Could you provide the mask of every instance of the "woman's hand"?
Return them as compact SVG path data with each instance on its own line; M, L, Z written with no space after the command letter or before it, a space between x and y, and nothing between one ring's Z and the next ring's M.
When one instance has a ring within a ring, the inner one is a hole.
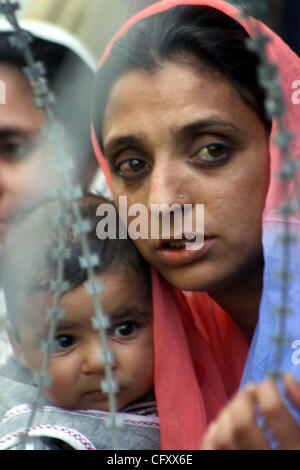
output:
M270 449L270 445L264 434L263 430L257 425L256 418L256 406L258 406L261 414L264 418L266 428L272 431L282 450L300 450L300 428L284 404L273 381L269 380L260 385L250 385L236 395L220 414L216 420L210 425L201 443L201 450L265 450ZM300 410L300 386L289 374L284 377L285 388L288 394L295 404Z

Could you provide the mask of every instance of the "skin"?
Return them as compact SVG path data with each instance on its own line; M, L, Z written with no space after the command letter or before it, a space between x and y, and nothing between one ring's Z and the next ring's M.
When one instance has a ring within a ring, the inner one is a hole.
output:
M31 206L48 195L50 189L54 184L54 179L44 154L49 151L45 140L40 133L40 126L45 123L42 111L33 105L33 94L29 82L21 71L14 67L1 64L0 69L0 76L6 86L6 104L0 104L0 243L2 244L4 236L9 227L12 218L17 212L22 211Z
M251 385L236 395L220 414L216 421L210 425L201 443L201 450L267 450L271 448L261 428L257 426L255 416L256 406L258 406L268 429L271 429L279 444L281 450L300 450L300 429L296 422L283 404L275 384L270 379L259 385ZM292 376L287 374L284 378L285 387L289 396L296 406L300 408L300 387Z
M201 73L184 64L164 63L154 74L138 70L127 72L113 84L105 110L102 132L104 152L109 164L114 195L117 205L120 196L128 196L128 206L137 203L144 204L150 213L151 204L180 204L182 209L184 204L205 204L205 237L214 237L204 255L179 267L165 264L159 253L159 240L135 240L136 245L147 261L152 265L174 286L183 290L206 291L230 314L250 342L257 320L262 288L263 259L262 252L262 216L269 183L269 137L262 121L221 74L203 69ZM255 419L255 405L260 407L269 427L277 437L282 448L300 448L300 429L283 403L273 382L267 382L238 393L212 425L202 443L202 449L264 449L270 447ZM300 406L300 386L291 378L286 384L287 391L297 406Z
M247 337L251 337L256 322L261 290L263 263L261 237L261 219L269 182L269 160L268 137L265 127L257 115L242 99L227 80L221 74L204 69L201 73L187 65L166 63L153 74L137 70L129 72L120 77L112 87L105 111L102 135L105 155L109 163L114 194L117 204L120 196L128 196L128 206L135 203L144 204L150 212L151 204L180 204L181 208L186 204L203 204L205 208L205 237L212 237L209 249L199 259L181 266L170 266L161 259L159 247L160 240L140 239L135 241L137 247L146 260L152 265L174 286L184 290L203 290L209 292L233 317ZM217 158L211 156L216 149Z
M103 286L103 290L99 296L103 313L109 316L111 324L107 331L108 347L114 355L114 360L111 365L114 379L118 381L120 388L116 398L117 409L121 409L128 404L145 395L151 393L153 381L153 340L151 302L149 290L143 278L130 267L127 271L122 265L118 270L107 272L98 277ZM55 340L56 348L51 356L48 373L52 378L51 385L44 388L44 393L53 404L67 409L92 409L109 411L108 396L102 392L100 383L105 380L105 370L104 363L99 356L102 350L99 331L92 328L92 319L95 315L92 296L87 294L84 284L63 295L60 308L66 312L66 317L58 322ZM46 341L49 331L49 322L42 313L53 306L51 296L43 291L31 296L20 319L19 337L13 337L13 345L21 363L35 372L40 372L44 359L44 354L40 348L41 340Z
M49 157L53 154L51 144L41 131L41 126L45 124L45 119L43 111L35 106L33 92L30 84L21 70L11 65L0 64L0 78L5 84L5 90L6 104L0 104L0 251L7 232L14 217L42 201L53 197L53 191L57 184L56 171L49 161ZM79 175L77 168L70 175L75 185L79 183L86 188L90 183L95 171L93 159ZM63 143L68 156L73 149L70 139L66 137Z

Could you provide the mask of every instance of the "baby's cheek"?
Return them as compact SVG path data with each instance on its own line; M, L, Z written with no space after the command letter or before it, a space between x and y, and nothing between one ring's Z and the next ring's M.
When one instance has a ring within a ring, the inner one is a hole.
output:
M72 398L74 394L76 384L74 383L75 381L67 367L62 367L55 365L54 367L50 365L48 372L48 375L51 380L50 385L44 388L44 392L48 399L55 405L67 408L72 406Z

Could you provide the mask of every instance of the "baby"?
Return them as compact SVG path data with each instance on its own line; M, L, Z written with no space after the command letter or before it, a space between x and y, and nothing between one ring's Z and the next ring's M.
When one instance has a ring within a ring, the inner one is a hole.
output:
M97 281L101 282L102 290L99 295L102 313L109 317L109 326L106 331L108 349L113 353L112 374L119 387L116 397L117 409L123 412L142 414L152 414L156 411L153 390L153 338L152 309L149 268L140 256L131 240L114 238L99 239L99 219L96 215L98 205L110 203L105 198L94 196L89 196L79 201L82 218L90 221L90 228L87 237L91 253L97 253L100 261L94 269ZM5 281L4 285L8 314L8 332L15 353L22 367L35 377L41 372L45 358L45 352L41 346L47 342L50 325L48 312L53 309L54 294L50 287L56 275L57 259L53 254L59 247L58 225L62 223L66 216L73 216L70 208L64 213L64 219L59 219L59 205L55 202L50 202L37 208L10 233L4 252ZM93 297L85 290L88 282L87 270L81 266L80 259L83 255L79 239L70 228L64 228L65 244L69 252L64 265L64 282L68 283L67 291L62 294L60 308L65 314L57 323L48 371L51 382L42 388L45 396L52 405L69 410L109 410L109 399L101 385L105 378L105 365L101 358L102 346L98 329L92 328L95 315ZM53 227L55 217L58 223Z

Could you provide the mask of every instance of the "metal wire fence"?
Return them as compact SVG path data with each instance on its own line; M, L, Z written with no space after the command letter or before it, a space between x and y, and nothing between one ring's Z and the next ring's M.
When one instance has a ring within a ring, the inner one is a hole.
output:
M41 346L46 355L41 373L36 376L37 389L28 424L19 441L19 448L25 448L28 435L28 430L34 421L43 387L51 381L47 371L52 351L57 322L65 315L60 308L60 300L68 287L63 278L63 268L68 252L64 236L64 227L70 225L79 238L84 255L81 260L81 266L87 269L89 281L86 289L93 299L95 311L93 327L98 330L104 353L101 359L105 362L106 379L101 388L109 394L110 418L107 423L111 431L112 449L118 449L118 430L123 425L116 408L116 396L118 385L113 378L110 365L113 359L112 354L107 345L106 330L108 326L107 318L102 313L99 296L102 286L95 276L95 268L100 260L90 251L86 235L89 229L89 223L82 218L77 200L83 195L80 187L73 188L69 173L72 164L64 152L62 142L64 131L62 126L56 119L52 108L55 98L48 85L46 70L41 62L35 62L30 46L32 39L29 33L21 29L16 17L18 3L11 1L0 1L0 12L13 27L14 33L10 39L11 45L19 49L23 55L26 63L24 71L30 82L35 95L35 105L44 111L46 122L41 131L47 135L54 151L49 163L56 168L57 184L55 197L59 202L60 212L59 219L54 220L60 239L59 249L54 252L57 262L56 278L50 283L53 294L53 308L47 313L51 323L47 341ZM253 39L247 40L247 47L258 54L260 59L259 80L266 93L266 108L269 118L276 120L279 131L275 142L280 150L282 169L278 176L282 185L284 203L280 210L281 215L288 221L295 211L299 210L300 196L299 188L296 188L296 199L290 200L288 186L292 179L296 184L296 174L297 168L291 154L290 147L293 137L286 128L284 122L285 104L278 78L278 72L274 64L270 64L267 59L266 48L269 38L258 29L253 30L253 25L250 16L263 16L266 12L266 2L260 0L244 1L230 1L241 10L241 16L247 20L253 32ZM282 246L281 293L281 302L273 313L280 316L279 330L273 339L277 345L277 354L274 369L270 373L274 377L280 377L282 373L281 366L282 349L286 341L285 323L289 310L290 248L294 241L287 222L281 242ZM73 220L64 217L64 207L66 202L71 203L73 214Z

